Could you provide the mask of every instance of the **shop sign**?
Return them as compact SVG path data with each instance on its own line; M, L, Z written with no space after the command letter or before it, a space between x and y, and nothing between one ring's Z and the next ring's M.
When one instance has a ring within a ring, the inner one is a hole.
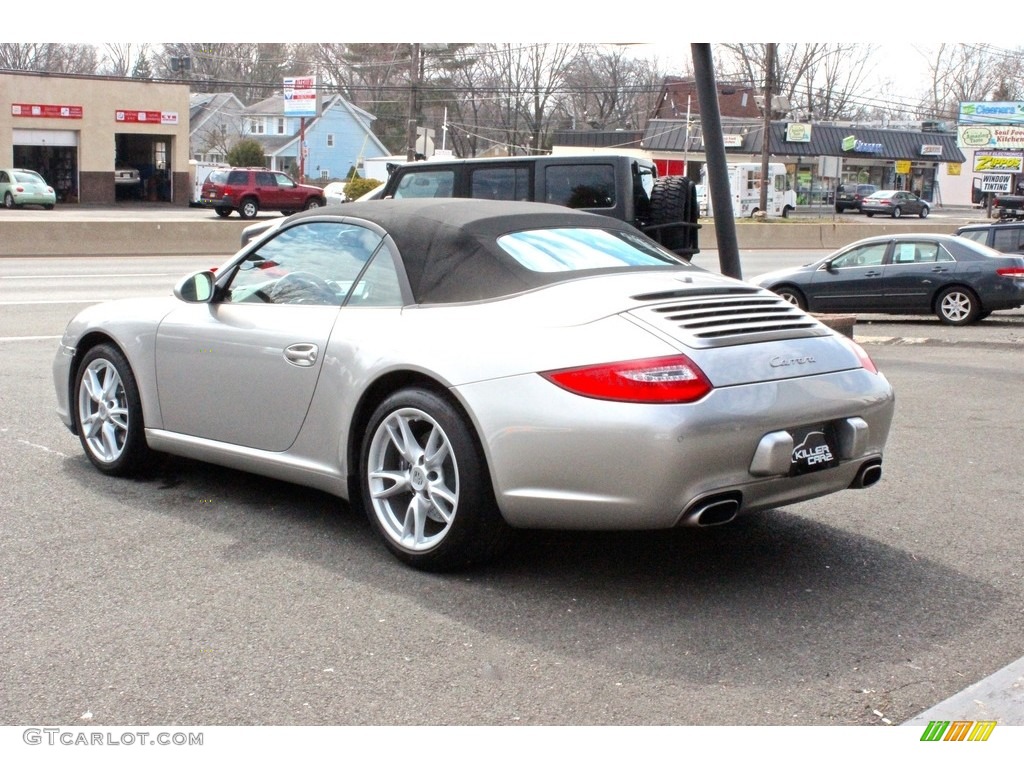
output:
M990 192L1003 193L1011 191L1012 178L1012 174L986 174L982 177L981 184L981 192Z
M873 154L881 154L885 151L882 143L874 143L862 142L853 135L843 138L841 146L844 152L857 152Z
M911 161L907 160L898 160L894 162L896 174L905 175L911 173Z
M941 156L943 153L943 149L942 145L934 144L926 144L921 146L920 151L920 155L925 156Z
M1018 153L991 151L975 151L973 172L980 172L1019 173L1024 172L1024 154Z
M53 118L64 119L81 119L83 115L83 107L76 105L17 104L11 104L11 113L13 117Z
M950 176L961 176L961 163L956 163L952 162L947 164L947 174Z
M961 148L1020 149L1024 148L1024 126L1003 125L999 126L963 126L958 126L958 144Z
M148 110L115 110L115 121L121 123L136 123L170 125L178 125L178 112L167 112Z
M962 125L973 124L990 124L994 123L1007 124L1024 124L1024 103L1016 102L961 102L959 110L958 123Z
M790 123L786 125L785 142L801 142L806 143L811 141L812 127L810 123Z
M740 134L725 134L723 137L723 143L726 148L739 148L743 146L744 136Z
M318 113L318 96L316 88L316 78L311 76L285 78L283 92L285 116L316 117Z

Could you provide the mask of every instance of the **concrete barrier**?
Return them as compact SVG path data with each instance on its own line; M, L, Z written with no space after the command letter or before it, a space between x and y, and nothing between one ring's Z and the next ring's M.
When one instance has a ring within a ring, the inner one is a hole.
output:
M4 220L0 226L0 256L131 255L230 255L238 251L242 230L253 221L234 219L205 221L60 221L52 222Z
M3 219L0 223L0 256L123 255L211 255L228 256L238 251L242 229L255 222L232 217L223 219L162 220L158 218L106 220L73 219L56 221ZM739 249L818 249L833 250L865 237L902 232L952 233L960 222L935 222L903 219L897 223L880 222L858 223L859 217L850 216L848 220L804 222L796 219L758 221L742 220L735 222ZM702 219L698 242L702 250L718 250L715 225L713 219Z

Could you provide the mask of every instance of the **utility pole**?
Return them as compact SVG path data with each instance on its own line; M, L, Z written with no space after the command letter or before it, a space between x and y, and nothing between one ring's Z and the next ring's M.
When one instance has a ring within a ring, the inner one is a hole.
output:
M766 54L764 92L761 176L759 207L762 219L767 217L768 185L771 180L769 174L772 104L774 96L774 81L776 50L776 43L768 43Z
M420 60L421 56L419 43L411 43L410 48L410 80L409 103L408 107L409 115L407 126L407 161L415 161L416 149L418 92L420 77Z
M710 44L692 43L691 47L699 109L706 154L709 184L709 197L714 216L721 274L742 280L735 220L730 190L722 124Z

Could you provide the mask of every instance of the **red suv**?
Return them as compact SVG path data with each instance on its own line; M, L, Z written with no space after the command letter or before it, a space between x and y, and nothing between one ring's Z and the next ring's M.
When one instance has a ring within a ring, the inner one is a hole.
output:
M280 211L287 215L296 211L323 206L325 202L322 189L316 186L299 184L285 173L264 168L231 168L212 171L202 187L199 201L201 206L214 208L219 217L228 217L234 209L242 219L254 218L260 210Z

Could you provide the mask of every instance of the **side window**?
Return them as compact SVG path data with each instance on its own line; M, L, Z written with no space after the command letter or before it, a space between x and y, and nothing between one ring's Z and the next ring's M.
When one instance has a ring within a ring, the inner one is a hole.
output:
M985 245L987 240L987 232L979 230L969 230L959 234L960 236L978 243ZM1001 250L998 244L1000 242L998 237L999 233L995 231L996 238L993 247ZM1024 228L1021 229L1022 233L1024 233Z
M257 186L266 187L277 186L277 181L275 175L270 172L256 172L255 177L255 182Z
M937 244L926 242L901 242L896 245L893 256L893 264L908 264L935 263L938 259L940 249Z
M471 197L481 199L494 199L512 201L527 201L531 200L530 178L529 169L524 167L490 167L473 170L470 175Z
M295 183L287 174L278 172L273 174L274 180L272 183L283 188L294 187Z
M397 270L395 266L396 260L390 246L386 240L376 251L366 268L351 291L345 306L370 306L374 307L391 306L399 306L403 304L401 288Z
M574 208L601 208L614 207L616 203L615 192L615 174L613 166L605 164L553 166L545 167L546 201Z
M382 241L380 234L360 226L331 222L309 222L285 229L248 256L237 268L229 283L225 300L234 303L252 303L330 305L340 306L349 295L355 283Z
M235 186L243 186L247 185L248 179L248 172L244 171L233 171L228 174L227 184Z
M1004 253L1015 253L1021 251L1022 238L1024 238L1024 227L1014 227L1010 228L993 230L993 242L992 247Z
M843 268L873 266L880 266L884 258L888 243L877 243L858 247L846 252L833 260L831 266L835 268Z
M453 196L454 182L454 170L425 170L406 173L400 180L394 194L394 199L411 198L444 198Z

